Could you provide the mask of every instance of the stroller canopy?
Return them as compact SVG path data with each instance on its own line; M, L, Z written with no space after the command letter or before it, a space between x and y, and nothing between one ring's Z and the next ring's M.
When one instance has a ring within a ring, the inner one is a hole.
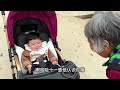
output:
M52 40L56 40L57 34L57 19L55 11L10 11L10 12L7 19L7 28L8 38L10 42L10 46L14 45L13 30L14 26L16 22L16 21L27 18L34 18L39 19L44 22L47 26L50 32L50 36Z

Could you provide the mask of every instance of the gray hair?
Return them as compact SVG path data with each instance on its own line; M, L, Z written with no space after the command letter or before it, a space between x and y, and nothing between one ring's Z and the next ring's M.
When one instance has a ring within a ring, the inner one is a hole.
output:
M110 44L111 47L114 47L120 43L120 16L118 14L110 12L111 11L106 11L102 12L100 14L100 12L95 14L86 25L85 28L84 32L86 37L90 39L93 44L94 48L94 51L97 52L101 52L104 48L104 40L107 40Z

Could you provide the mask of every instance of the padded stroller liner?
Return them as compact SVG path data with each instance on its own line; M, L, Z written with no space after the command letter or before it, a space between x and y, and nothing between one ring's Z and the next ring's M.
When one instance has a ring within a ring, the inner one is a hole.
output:
M52 72L47 72L39 74L33 75L27 75L23 74L20 72L19 71L18 78L21 79L79 79L80 77L80 75L78 71L72 72L73 71L65 72L61 71L61 72L57 70L56 70ZM71 70L77 68L77 67L73 62L69 61L65 61L62 67L60 67L63 71L63 67L64 68Z

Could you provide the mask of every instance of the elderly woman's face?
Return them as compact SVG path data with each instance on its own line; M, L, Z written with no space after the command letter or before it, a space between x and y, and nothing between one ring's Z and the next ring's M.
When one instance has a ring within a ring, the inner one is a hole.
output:
M105 58L109 57L111 52L111 51L114 49L110 47L109 43L105 43L107 44L105 45L103 50L100 52L96 52L96 53ZM91 50L94 51L94 46L90 39L88 37L88 41L90 45Z
M91 49L93 52L94 50L93 44L89 38L88 37L88 41Z

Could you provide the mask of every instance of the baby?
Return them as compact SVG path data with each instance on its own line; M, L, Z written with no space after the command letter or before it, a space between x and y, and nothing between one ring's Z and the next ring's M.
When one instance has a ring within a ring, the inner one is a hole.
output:
M35 60L42 58L45 59L47 56L48 58L53 65L57 65L58 64L58 60L57 59L50 50L49 48L48 50L47 43L46 41L42 42L42 39L41 41L38 33L30 33L28 36L27 44L25 44L25 49L22 54L22 58L21 56L23 67L29 71L30 74L31 72L31 68L35 65L39 65L39 62Z

